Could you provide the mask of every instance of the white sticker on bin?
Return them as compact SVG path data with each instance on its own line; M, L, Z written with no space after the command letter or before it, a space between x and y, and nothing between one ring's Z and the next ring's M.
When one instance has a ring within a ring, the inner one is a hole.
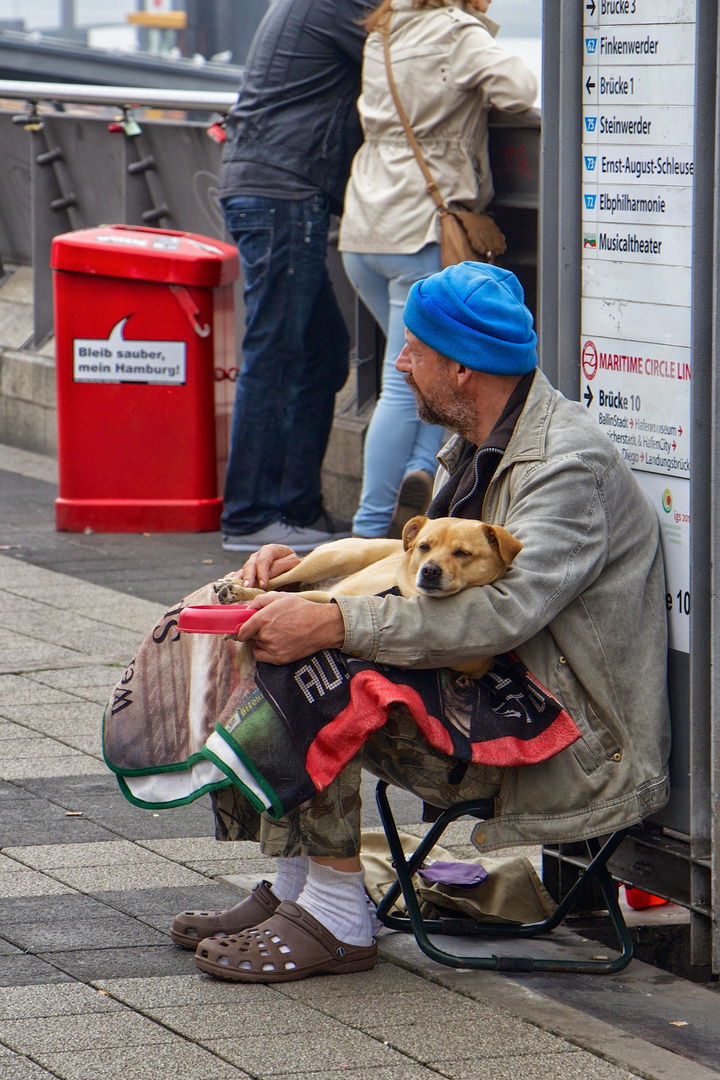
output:
M186 383L186 343L182 341L136 340L125 340L123 336L124 327L130 316L126 316L114 326L107 339L87 339L77 338L73 340L73 378L75 382L108 383L132 383L182 385Z
M94 239L96 243L111 243L127 245L138 247L147 247L149 242L147 239L120 233L111 235L103 234L96 235Z

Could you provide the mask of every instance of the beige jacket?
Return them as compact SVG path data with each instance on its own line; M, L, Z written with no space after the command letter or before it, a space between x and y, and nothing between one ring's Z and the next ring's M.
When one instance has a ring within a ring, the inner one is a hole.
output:
M346 627L345 651L377 662L409 668L452 666L454 662L514 649L531 672L563 703L582 732L582 739L543 764L505 769L497 817L475 830L481 851L523 843L573 841L604 834L638 821L661 808L668 799L669 711L666 682L667 628L664 573L657 516L622 457L580 404L566 400L538 371L510 441L484 498L483 520L506 526L525 545L505 577L495 584L467 590L449 598L337 597ZM452 471L452 446L445 459Z
M488 155L488 109L493 108L518 113L531 107L537 95L537 80L520 58L511 56L493 40L498 25L458 0L443 8L413 9L411 0L394 0L390 42L393 71L399 94L428 165L445 200L482 212L494 195ZM340 231L339 250L363 253L413 253L440 237L434 201L427 192L423 175L408 142L388 86L381 33L369 34L364 50L362 95L357 103L366 140L354 158Z

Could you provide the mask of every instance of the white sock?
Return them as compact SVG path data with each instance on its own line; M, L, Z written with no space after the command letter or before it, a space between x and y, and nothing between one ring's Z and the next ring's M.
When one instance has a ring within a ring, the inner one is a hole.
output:
M303 889L308 875L308 856L289 858L277 858L277 874L271 890L281 902L288 901L296 901Z
M311 859L309 863L307 881L296 902L308 911L339 940L347 944L366 947L372 945L373 935L364 882L364 872L343 872L315 862Z

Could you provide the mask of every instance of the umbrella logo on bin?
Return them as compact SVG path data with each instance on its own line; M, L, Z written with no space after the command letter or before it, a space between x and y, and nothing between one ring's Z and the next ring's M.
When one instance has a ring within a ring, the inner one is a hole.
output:
M116 323L106 339L83 339L77 338L73 340L73 378L75 382L108 383L133 383L175 385L183 385L186 381L186 343L182 341L140 340L125 339L124 328L133 315L127 315Z

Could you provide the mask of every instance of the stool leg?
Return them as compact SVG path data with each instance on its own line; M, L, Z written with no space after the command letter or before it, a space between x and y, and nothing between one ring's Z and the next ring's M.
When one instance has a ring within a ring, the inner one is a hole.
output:
M399 838L387 795L388 784L384 781L379 781L376 788L376 802L390 850L392 862L397 872L399 866L404 877L406 871L410 881L429 853L438 841L448 824L444 814L433 824L410 857L406 857ZM398 873L398 878L389 889L377 910L378 917L383 921L392 907L401 891L401 877Z
M476 804L464 803L446 810L431 828L410 857L405 855L387 796L387 782L379 781L376 790L376 798L397 879L378 907L378 916L387 927L406 932L411 931L420 949L430 958L441 964L457 968L523 972L615 973L624 969L632 959L633 946L606 862L622 841L625 834L622 830L612 835L601 848L596 841L587 841L591 862L584 874L563 900L554 914L542 922L517 926L476 922L477 936L500 937L530 937L555 928L563 921L577 896L597 877L604 895L611 921L622 951L615 960L548 960L525 956L460 956L441 949L428 940L428 932L442 932L444 924L453 920L424 920L412 881L414 875L451 820L470 812ZM387 914L401 891L408 911L407 919Z

